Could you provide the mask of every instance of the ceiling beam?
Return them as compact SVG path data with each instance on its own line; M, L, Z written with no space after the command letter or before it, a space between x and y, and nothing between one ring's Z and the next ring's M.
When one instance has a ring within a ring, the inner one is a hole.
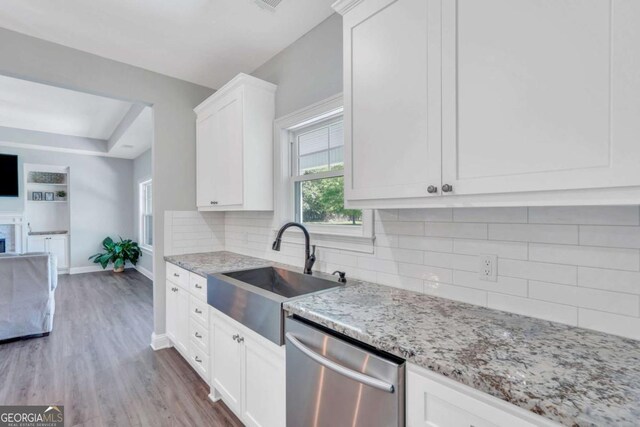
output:
M108 154L106 140L92 138L58 134L22 129L6 127L0 127L0 146L7 146L73 153L83 154L102 155Z
M107 151L109 152L116 147L121 138L135 121L142 112L146 106L134 103L129 110L124 116L120 123L117 125L108 141L107 146Z

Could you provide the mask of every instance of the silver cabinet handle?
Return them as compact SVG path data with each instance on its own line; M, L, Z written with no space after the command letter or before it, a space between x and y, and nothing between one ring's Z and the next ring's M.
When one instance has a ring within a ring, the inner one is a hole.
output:
M444 184L442 187L442 191L446 193L448 192L452 192L453 191L453 187L449 184Z
M202 286L198 284L195 284L195 288L200 289L202 289Z
M197 332L195 332L195 337L201 339L202 337L202 335Z
M431 185L427 187L427 192L431 194L437 193L437 187L432 185Z
M181 276L177 273L173 273L173 276L175 277L179 277Z
M244 342L244 337L240 337L240 335L237 340L238 343L240 343Z
M395 390L394 385L370 376L361 373L338 364L314 352L303 344L289 332L285 336L290 343L299 350L314 361L327 368L332 370L337 373L353 380L361 383L393 394Z
M195 356L195 361L198 363L202 363L202 360L197 356Z
M178 288L174 287L171 289L173 292L177 292L178 290Z
M203 312L197 308L195 310L196 315L197 314L202 314Z
M239 337L239 334L234 334L232 337L233 340L237 341Z
M211 201L210 204L213 205L217 205L218 203L218 201Z

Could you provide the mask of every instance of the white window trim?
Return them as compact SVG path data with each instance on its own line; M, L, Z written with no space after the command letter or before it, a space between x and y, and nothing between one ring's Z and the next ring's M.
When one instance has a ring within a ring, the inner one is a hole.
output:
M144 242L143 229L144 225L143 218L144 205L143 198L143 190L144 186L150 183L153 185L152 178L148 177L139 182L138 187L138 201L139 205L138 216L138 237L139 247L144 251L149 253L153 253L153 246L146 245Z
M343 98L342 93L329 98L275 120L274 125L274 178L275 200L275 215L278 225L294 220L293 216L294 208L293 192L291 188L293 164L291 154L290 131L303 127L315 122L332 118L343 114ZM321 247L350 250L369 253L373 253L374 233L373 210L363 210L362 227L341 226L329 225L308 225L307 228L314 239L314 243ZM295 234L298 229L290 229ZM299 240L301 236L296 236L295 241Z

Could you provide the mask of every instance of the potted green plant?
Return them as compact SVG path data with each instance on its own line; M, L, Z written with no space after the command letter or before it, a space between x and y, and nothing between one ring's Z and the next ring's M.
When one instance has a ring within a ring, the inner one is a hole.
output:
M125 240L120 237L120 241L116 242L109 237L108 237L103 240L102 245L105 252L92 255L89 259L98 264L104 269L112 262L114 266L114 272L118 273L123 272L127 261L131 262L135 266L139 258L143 255L137 243L129 239Z
M59 200L65 200L65 199L67 195L66 191L58 191L56 194Z

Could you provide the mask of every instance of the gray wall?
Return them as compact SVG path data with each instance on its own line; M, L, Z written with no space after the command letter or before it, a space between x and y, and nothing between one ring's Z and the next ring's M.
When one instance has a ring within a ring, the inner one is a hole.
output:
M282 116L342 92L343 88L343 79L342 68L343 62L342 51L342 16L334 14L258 68L251 75L278 85L276 96L276 117Z
M133 202L132 200L134 214L133 218L134 234L135 238L138 242L142 239L139 233L140 205L139 201L140 199L139 184L142 182L152 178L152 150L150 149L133 160L133 174L132 178ZM143 250L143 256L139 259L138 266L139 266L153 273L153 253ZM154 215L154 221L157 219Z
M154 181L154 210L156 214L154 237L156 244L154 255L157 266L163 262L163 211L168 210L193 210L195 205L195 115L192 108L212 94L213 90L121 63L0 28L0 74L21 78L120 99L144 102L154 107L154 140L153 159ZM165 333L165 273L160 267L155 275L154 296L154 333Z
M100 244L105 236L131 238L135 236L133 219L131 215L131 201L133 197L133 190L131 184L133 177L133 161L131 160L17 148L0 147L0 153L19 155L20 198L0 198L0 211L24 212L25 190L23 186L23 163L29 163L70 167L69 200L71 230L70 239L70 252L71 268L95 265L86 258L100 250Z

